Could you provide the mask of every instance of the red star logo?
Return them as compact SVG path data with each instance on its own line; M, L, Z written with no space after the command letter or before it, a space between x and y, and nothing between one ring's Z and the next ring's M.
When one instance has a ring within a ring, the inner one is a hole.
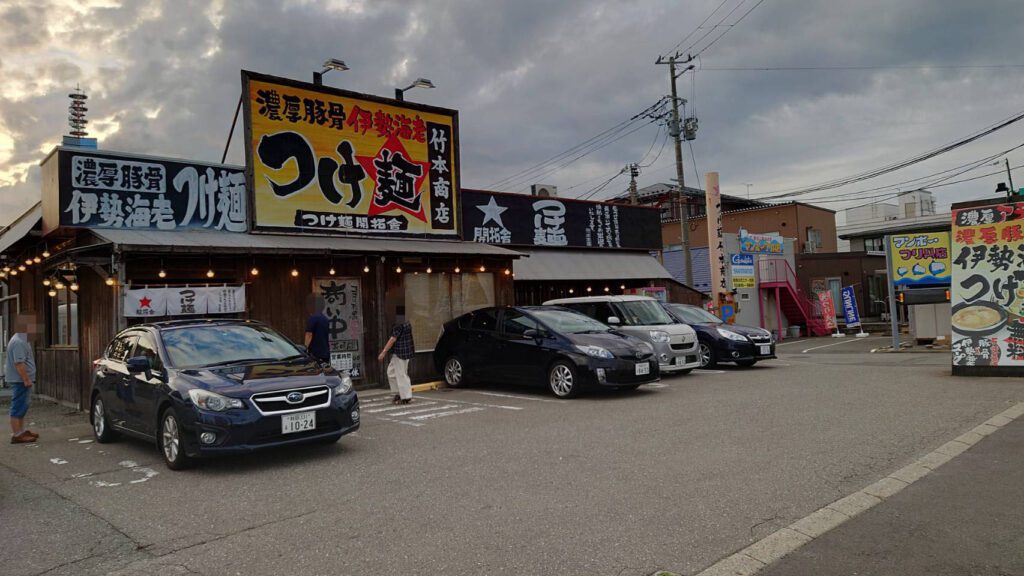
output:
M151 306L151 299L146 296L143 296L139 301L140 308L150 308Z
M373 195L368 212L370 216L386 213L396 209L406 212L421 221L426 222L425 208L422 199L423 182L427 179L430 167L429 163L415 160L409 154L402 143L396 135L391 135L375 156L356 156L357 161L362 165L368 176L372 178L374 185ZM389 156L394 157L397 153L408 162L421 168L421 175L414 177L413 189L415 196L419 201L419 210L413 210L406 206L390 201L382 206L377 202L383 201L383 197L379 190L381 181L393 175L378 171L375 161L380 158L383 150L389 151Z

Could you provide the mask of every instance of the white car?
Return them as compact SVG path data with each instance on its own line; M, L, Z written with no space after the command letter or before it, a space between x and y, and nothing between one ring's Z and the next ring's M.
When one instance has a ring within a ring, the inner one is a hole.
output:
M664 374L685 374L700 366L699 345L696 333L690 326L678 323L662 308L658 301L651 297L626 295L619 296L609 295L558 299L546 301L544 305L562 306L574 310L647 342L654 347L660 370Z

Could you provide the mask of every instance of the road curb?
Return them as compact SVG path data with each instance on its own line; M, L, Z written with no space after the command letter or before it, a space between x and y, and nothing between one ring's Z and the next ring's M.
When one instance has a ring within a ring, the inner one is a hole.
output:
M696 576L750 576L778 560L887 499L911 484L926 476L942 465L963 453L986 436L1024 415L1024 402L1020 402L987 420L982 424L946 443L920 458L859 491L831 503L786 527L780 529L737 552L722 559L696 574Z

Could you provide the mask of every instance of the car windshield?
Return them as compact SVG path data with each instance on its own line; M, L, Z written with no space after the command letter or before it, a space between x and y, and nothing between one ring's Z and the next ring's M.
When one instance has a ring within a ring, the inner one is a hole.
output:
M193 326L161 330L161 336L172 367L180 369L190 369L258 360L275 361L303 356L301 351L288 340L276 332L263 326L247 325L210 325L208 326Z
M548 309L546 310L529 310L530 314L554 331L564 334L578 334L592 332L606 332L610 330L608 326L589 317L573 311L556 309Z
M720 324L724 322L721 319L706 311L698 307L694 306L680 305L670 305L671 311L685 323L698 324Z
M639 300L635 301L616 302L616 306L621 310L623 317L620 319L624 325L641 326L673 324L674 322L667 312L662 308L658 302L651 300Z

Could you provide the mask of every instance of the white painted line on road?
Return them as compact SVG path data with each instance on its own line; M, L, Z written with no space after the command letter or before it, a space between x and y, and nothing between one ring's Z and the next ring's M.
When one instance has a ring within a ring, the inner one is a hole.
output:
M421 423L411 422L407 420L387 418L378 416L377 418L380 420L390 422L402 424L417 427L425 425Z
M360 399L365 398L374 398L393 395L390 391L379 391L367 393L357 392L357 395Z
M512 398L517 399L533 401L546 402L561 403L560 401L547 398L539 398L535 397L491 392L472 390L470 392L483 395L498 397Z
M723 370L707 369L695 369L691 374L701 375L712 374L722 374L727 373Z
M475 412L485 410L481 407L471 407L462 409L443 412L434 412L410 417L411 420L423 420L435 418L445 417L453 415Z
M863 340L846 340L837 342L820 346L813 347L803 350L802 353L807 353L810 351L845 344L852 342L857 342ZM882 337L874 337L877 339Z
M523 410L523 407L480 403L445 398L443 401L469 405L510 410Z
M363 408L362 412L372 414L396 410L400 410L409 406L410 405L394 405L380 408L377 407L369 409ZM435 404L435 402L427 401L422 401L417 403L418 405L423 406Z
M989 419L985 423L941 446L932 452L857 492L829 504L786 527L782 528L738 552L728 556L699 572L696 576L750 576L833 529L889 498L964 452L988 435L1024 415L1024 401Z
M790 341L786 342L786 341L775 343L776 347L785 346L802 343L808 341L806 340L792 340L794 341Z
M395 417L413 414L457 408L457 405L453 404L443 404L441 405L434 406L427 408L422 408L413 410L409 410L401 412L394 412L387 415L390 417Z

